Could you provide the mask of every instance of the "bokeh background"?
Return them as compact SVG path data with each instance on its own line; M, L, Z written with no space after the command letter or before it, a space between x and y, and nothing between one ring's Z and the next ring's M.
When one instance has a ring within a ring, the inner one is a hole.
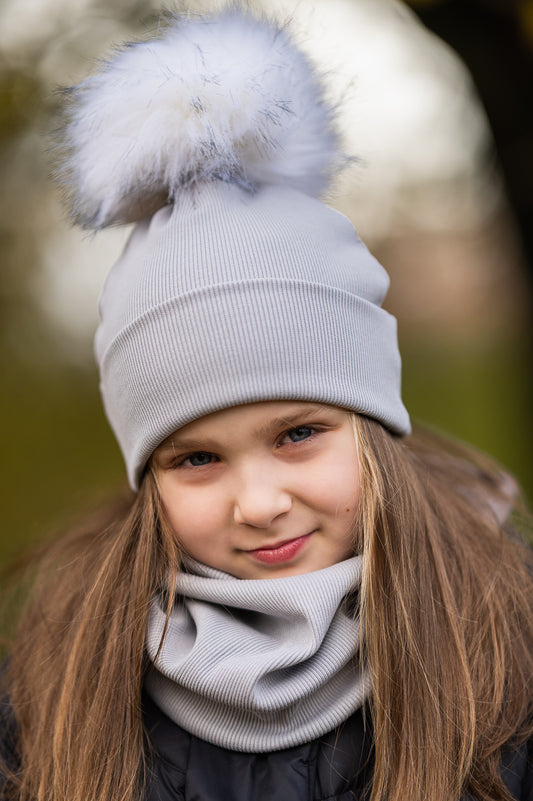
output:
M533 497L533 416L531 295L533 251L533 1L505 0L265 0L249 3L288 18L297 39L321 68L333 99L342 101L342 126L348 151L358 158L328 200L350 216L359 232L390 273L393 283L386 305L398 318L404 365L404 397L413 417L487 450L517 475L528 496ZM129 233L118 229L91 236L71 229L49 179L48 137L59 101L56 87L79 82L115 42L146 36L158 29L161 3L150 0L1 0L0 11L0 366L3 388L0 398L0 438L2 453L0 556L5 561L125 486L121 458L101 410L92 351L99 288ZM191 1L187 7L201 12L224 3Z

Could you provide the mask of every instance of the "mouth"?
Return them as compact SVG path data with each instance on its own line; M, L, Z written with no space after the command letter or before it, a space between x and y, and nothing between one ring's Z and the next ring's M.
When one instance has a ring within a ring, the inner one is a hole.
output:
M305 546L314 532L270 546L248 551L246 552L253 558L261 562L268 564L277 564L290 561L296 557Z

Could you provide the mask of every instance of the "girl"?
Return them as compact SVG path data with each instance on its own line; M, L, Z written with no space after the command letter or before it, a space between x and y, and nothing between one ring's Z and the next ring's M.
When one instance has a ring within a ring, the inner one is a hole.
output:
M412 431L400 394L400 367L394 319L380 307L389 281L345 218L315 199L342 163L331 110L307 61L292 45L285 30L234 9L210 18L175 20L161 38L118 50L98 73L71 91L62 144L62 174L77 222L91 229L130 221L138 224L104 288L96 344L105 409L122 449L134 495L48 548L43 554L5 672L2 717L3 797L23 801L350 801L432 801L533 799L533 771L527 756L532 733L533 632L531 558L508 521L516 490L512 481L468 450Z

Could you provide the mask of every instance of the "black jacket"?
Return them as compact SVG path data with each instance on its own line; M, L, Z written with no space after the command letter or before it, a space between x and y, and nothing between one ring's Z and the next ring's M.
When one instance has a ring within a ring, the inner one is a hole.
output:
M367 792L372 773L372 740L370 722L364 720L361 711L357 712L336 730L311 743L266 754L247 754L230 751L207 743L189 734L168 719L151 700L145 697L144 712L146 725L152 745L152 775L144 801L363 801L369 797ZM502 758L502 777L515 801L533 801L533 741L514 751L507 751Z
M145 699L144 710L145 720L153 751L153 774L144 801L327 801L353 801L364 798L364 788L371 775L371 744L367 727L366 736L362 713L355 714L337 730L312 743L266 754L239 753L215 746L188 734L166 717L150 699Z
M367 790L372 773L372 741L370 723L364 720L361 712L357 712L336 730L311 743L266 754L238 753L209 744L189 734L171 721L146 695L143 702L144 719L150 742L148 786L142 801L365 801L368 797ZM514 801L533 801L533 742L505 753L502 762L502 775ZM0 704L0 747L2 757L12 769L16 769L15 733L9 704ZM0 777L0 799L2 782Z

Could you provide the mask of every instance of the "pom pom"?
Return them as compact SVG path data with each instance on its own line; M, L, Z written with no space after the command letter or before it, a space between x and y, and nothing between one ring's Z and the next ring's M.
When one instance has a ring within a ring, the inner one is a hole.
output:
M292 44L285 30L267 20L250 17L245 11L233 9L219 15L199 18L175 18L160 38L128 45L103 64L101 71L67 92L66 121L59 141L63 159L58 176L70 195L74 220L87 229L141 220L176 198L180 190L199 182L218 180L236 182L253 190L260 182L285 184L315 196L324 191L342 160L331 107L324 100L319 80L305 56Z

